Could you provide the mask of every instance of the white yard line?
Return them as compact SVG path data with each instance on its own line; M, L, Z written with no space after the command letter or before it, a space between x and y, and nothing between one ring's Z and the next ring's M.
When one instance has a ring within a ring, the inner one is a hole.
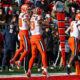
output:
M26 74L21 74L19 75L0 75L0 78L6 78L19 77L26 77ZM63 76L67 75L67 73L50 73L50 76ZM31 77L37 77L44 76L42 74L32 74ZM75 73L71 73L71 75L75 75Z

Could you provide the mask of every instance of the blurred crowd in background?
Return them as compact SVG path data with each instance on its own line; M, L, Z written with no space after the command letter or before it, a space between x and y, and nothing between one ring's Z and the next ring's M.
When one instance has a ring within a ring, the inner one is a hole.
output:
M21 5L26 3L30 4L31 8L31 13L29 14L32 14L32 10L36 7L39 7L43 9L43 16L44 20L46 18L45 16L46 14L50 14L51 16L50 27L43 27L43 37L46 45L48 66L51 69L55 69L53 68L57 66L58 64L60 69L61 67L62 69L62 59L60 58L57 64L56 58L57 60L59 53L60 55L59 39L58 30L57 19L56 14L57 12L55 8L55 5L57 1L62 1L64 5L65 21L65 29L67 29L70 25L71 21L75 20L75 15L78 13L80 13L80 0L0 0L0 33L1 31L0 37L0 66L2 66L4 70L5 68L7 58L8 59L10 60L14 55L15 51L19 48L19 43L17 37L19 28L18 30L18 17L21 11L20 10ZM65 40L66 45L65 49L66 53L66 60L67 58L66 63L67 64L68 59L67 57L69 57L70 53L70 49L68 43L68 41L67 41L69 37L70 36L66 34L66 42ZM34 66L37 65L38 65L38 71L40 71L42 65L41 61L41 57L40 52L37 57L37 61L36 59ZM29 54L26 58L27 64L26 64L28 67L28 63L30 55ZM7 61L7 63L9 71L11 71L11 68L9 64L9 61ZM12 32L13 31L9 28L13 27L14 25L14 31ZM1 36L2 33L3 36ZM27 66L26 68L28 68ZM12 34L9 34L10 33ZM6 42L8 43L5 43Z

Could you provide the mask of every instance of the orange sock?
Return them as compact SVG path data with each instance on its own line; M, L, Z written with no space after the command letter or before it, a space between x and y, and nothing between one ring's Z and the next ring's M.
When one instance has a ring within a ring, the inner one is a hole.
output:
M42 59L43 67L46 68L47 68L47 58L46 53L42 53L41 56L42 54Z
M24 51L21 55L19 61L22 62L24 58L27 54L28 53L25 49Z
M20 48L15 54L13 58L15 60L23 50L23 48Z
M34 63L35 59L37 55L37 50L35 46L33 45L35 47L32 47L32 56L29 62L29 70L31 70Z
M75 63L76 75L80 75L80 70L79 65L79 61L76 61Z
M31 70L35 60L36 56L37 55L33 56L32 56L29 62L29 70Z

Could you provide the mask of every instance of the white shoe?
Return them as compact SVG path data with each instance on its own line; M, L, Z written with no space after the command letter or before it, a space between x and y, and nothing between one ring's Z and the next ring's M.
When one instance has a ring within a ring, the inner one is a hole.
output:
M53 63L53 65L56 69L56 64Z
M13 72L15 70L9 69L9 72Z
M52 70L55 68L51 67L49 68Z
M3 70L0 70L0 72L3 72Z
M42 71L40 70L42 69L38 68L38 72Z

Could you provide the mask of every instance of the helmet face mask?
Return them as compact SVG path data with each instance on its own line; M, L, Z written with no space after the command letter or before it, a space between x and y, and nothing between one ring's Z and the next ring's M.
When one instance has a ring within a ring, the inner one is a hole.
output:
M26 9L26 13L30 13L30 9Z

